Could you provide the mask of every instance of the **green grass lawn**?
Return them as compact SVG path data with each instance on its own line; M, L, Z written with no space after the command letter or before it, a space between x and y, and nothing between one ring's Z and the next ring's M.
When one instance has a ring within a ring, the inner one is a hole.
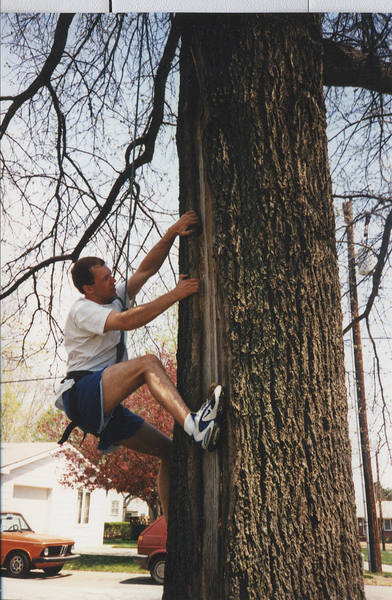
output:
M365 571L364 576L364 584L367 585L385 586L392 587L392 573L386 572L381 573L383 574L378 574L370 573L369 571Z
M138 573L143 574L148 572L140 567L139 563L130 557L101 555L90 555L82 554L80 558L68 563L64 568L68 570L104 571L111 572L119 572Z
M392 565L392 550L387 550L385 551L381 551L381 559L383 564L388 565ZM362 548L362 553L366 561L368 558L367 548Z
M150 574L147 570L142 569L139 562L135 561L130 557L101 555L90 555L82 554L80 558L65 565L65 569L70 570L99 571L112 572L133 573L143 575ZM367 571L364 574L364 581L365 585L392 586L392 573L374 574ZM387 559L391 559L392 552L387 552Z

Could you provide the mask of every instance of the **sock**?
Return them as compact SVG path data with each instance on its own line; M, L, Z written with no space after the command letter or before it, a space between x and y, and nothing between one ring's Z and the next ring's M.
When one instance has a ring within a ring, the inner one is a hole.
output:
M190 436L192 435L195 429L195 425L192 413L189 413L185 419L184 424L184 431Z

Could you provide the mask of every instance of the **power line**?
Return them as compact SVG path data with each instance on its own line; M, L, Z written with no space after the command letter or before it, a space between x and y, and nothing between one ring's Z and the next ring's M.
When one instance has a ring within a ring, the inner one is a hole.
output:
M392 340L392 337L372 337L374 338L366 337L362 337L363 340L372 340L370 339L377 340ZM344 340L345 345L346 344L351 343L351 339L348 339Z
M59 376L55 376L39 378L28 379L12 380L2 380L1 379L0 384L9 384L13 383L30 382L38 381L53 380L63 378L63 377L64 376L60 375Z
M392 340L392 337L388 337L390 336L386 337L373 337L374 340ZM362 336L363 341L364 340L368 340L373 338Z

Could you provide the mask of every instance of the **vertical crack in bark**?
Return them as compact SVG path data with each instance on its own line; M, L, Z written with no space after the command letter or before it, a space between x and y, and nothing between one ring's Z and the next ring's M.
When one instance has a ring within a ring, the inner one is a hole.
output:
M204 398L212 382L222 382L220 375L220 353L218 347L216 277L213 252L214 246L214 226L215 220L212 208L214 201L209 188L207 179L203 153L203 128L207 119L208 109L205 102L202 77L204 67L196 47L191 48L198 86L197 92L199 113L195 116L195 148L198 164L199 190L199 209L203 227L200 242L200 262L199 266L202 283L202 335L200 352L201 374L201 391ZM219 535L218 527L219 517L219 486L220 474L218 453L203 453L203 530L202 581L201 598L206 599L219 597L218 582L216 575L219 569L218 559Z

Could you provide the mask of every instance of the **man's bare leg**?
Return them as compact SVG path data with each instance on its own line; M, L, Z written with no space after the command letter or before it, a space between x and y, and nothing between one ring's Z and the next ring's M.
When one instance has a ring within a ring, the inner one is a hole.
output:
M158 492L166 522L168 521L169 487L170 467L170 463L172 448L172 443L171 439L148 423L144 422L135 435L121 442L122 445L132 450L156 457L161 460L160 468L158 478Z
M102 377L103 403L104 414L108 412L114 408L128 396L144 384L146 384L154 398L167 410L183 428L186 417L190 412L172 381L171 381L159 359L152 355L144 356L113 365L104 370Z
M102 373L103 407L105 414L116 407L128 396L144 384L146 384L154 398L169 413L191 438L194 443L204 450L215 450L220 436L220 425L223 408L221 400L222 386L213 384L209 392L208 397L197 412L192 413L184 402L175 386L168 376L161 362L154 355L145 356L110 366Z

